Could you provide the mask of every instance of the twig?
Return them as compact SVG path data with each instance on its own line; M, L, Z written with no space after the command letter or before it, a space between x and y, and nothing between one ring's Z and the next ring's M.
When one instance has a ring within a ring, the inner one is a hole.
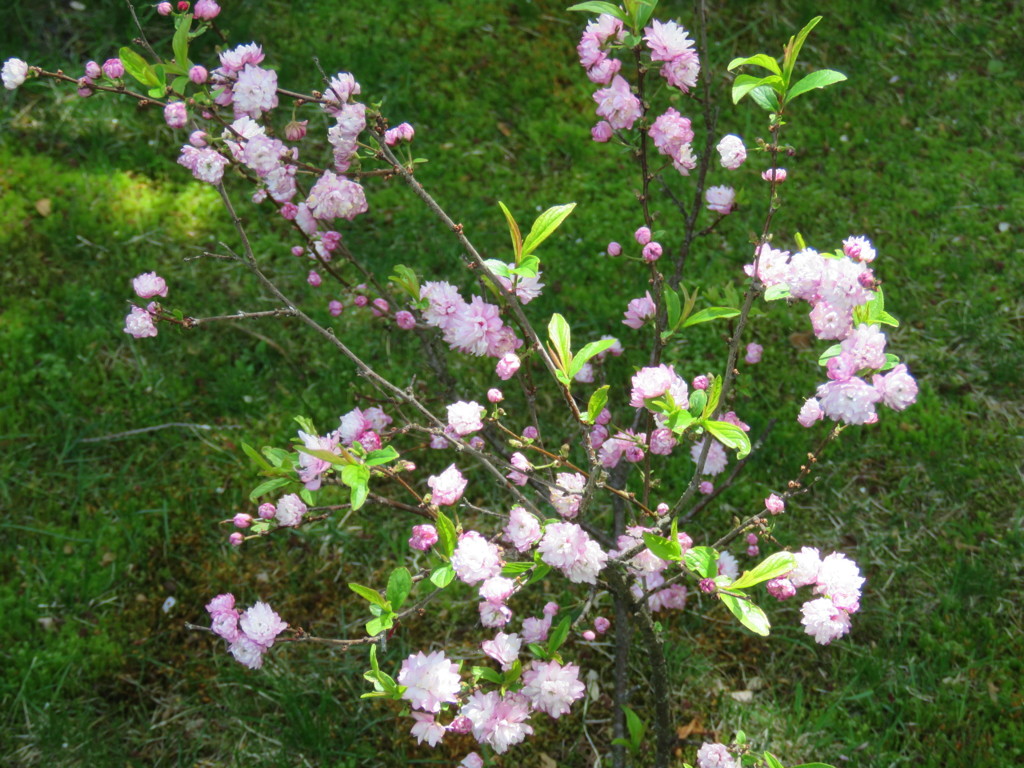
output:
M218 426L192 423L173 422L154 426L142 428L96 437L79 439L80 443L89 443L115 440L170 428L182 428L208 430L217 429L241 429L241 425L216 425Z

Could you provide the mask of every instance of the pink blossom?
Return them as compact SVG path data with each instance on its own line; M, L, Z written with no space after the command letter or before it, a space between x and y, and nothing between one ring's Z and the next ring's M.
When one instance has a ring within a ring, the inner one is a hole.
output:
M361 87L349 72L340 72L333 77L324 93L324 98L328 103L327 112L334 113L338 107L348 101L354 95L361 94Z
M914 402L918 393L918 387L915 380L908 372L905 364L898 364L890 371L884 375L875 374L872 378L873 387L878 394L883 404L897 411L901 411Z
M810 427L817 421L822 419L824 415L817 398L808 398L801 408L797 421L802 426L806 428Z
M314 270L309 270L307 277L307 282L310 286L315 288L320 286L322 282L322 279L318 272Z
M765 506L767 511L774 515L780 514L785 508L785 503L783 499L776 494L772 493L765 500Z
M787 171L783 168L776 168L774 169L768 169L762 172L762 178L766 181L775 181L776 185L786 181L787 177Z
M496 603L505 603L515 590L516 583L511 579L499 575L487 578L478 590L480 597L484 600Z
M843 241L843 248L845 255L856 261L867 263L872 262L876 257L876 251L869 240L864 236L851 236Z
M483 425L481 418L485 412L485 408L474 401L468 403L461 401L447 406L448 421L449 425L458 436L465 436L482 429Z
M795 563L794 568L787 576L795 587L800 587L816 583L821 565L819 549L804 546L799 552L794 553Z
M216 0L197 0L194 7L194 14L195 18L208 21L213 19L220 13L221 9Z
M630 301L628 305L623 323L632 328L637 329L641 328L646 320L654 315L656 307L649 291L644 296Z
M235 527L244 529L250 527L253 521L251 514L239 512L233 517L232 521Z
M622 246L617 242L613 241L608 244L606 251L608 255L612 257L616 257L620 255L622 251Z
M707 209L724 216L732 212L735 207L735 191L732 187L726 186L714 186L707 189L705 193L705 197L707 204Z
M101 78L103 75L102 67L95 61L91 60L86 62L85 67L85 75L94 80Z
M862 369L881 369L886 363L885 350L886 338L878 325L859 324L841 343L841 349L843 353L848 353L852 359L852 367L855 372Z
M610 628L611 622L607 618L598 616L594 620L594 629L600 634L604 634Z
M651 433L649 446L652 453L658 455L669 455L678 442L671 430L667 428L658 428Z
M263 662L263 656L265 648L244 635L240 635L237 639L233 641L229 647L229 651L236 660L243 665L251 669L261 669Z
M755 364L760 362L762 357L763 349L762 345L752 342L747 345L746 349L745 362L749 364Z
M544 284L539 281L543 272L538 271L536 276L530 277L515 275L512 279L497 275L498 282L508 291L514 294L519 300L524 305L541 295ZM514 262L506 265L510 270L515 267Z
M239 73L231 89L233 101L232 106L236 118L246 115L253 119L259 118L262 114L278 107L277 84L277 73L272 70L264 69L253 64L247 64Z
M208 70L204 67L200 65L194 65L189 69L188 76L190 81L196 85L200 85L206 82L209 76Z
M224 167L231 162L214 149L198 149L189 145L184 145L181 150L181 155L177 162L192 171L194 177L198 180L213 184L219 183L223 179Z
M296 527L300 524L308 508L297 494L288 494L278 500L275 518L280 526L287 527Z
M460 536L458 544L451 558L451 564L458 578L465 583L472 585L495 576L499 574L502 566L500 554L498 547L491 543L479 533L475 531L469 531Z
M307 133L308 120L299 121L293 120L285 125L284 133L286 140L293 142L297 142L303 139Z
M468 717L473 722L473 735L479 742L488 744L499 754L503 754L511 746L522 742L534 729L524 722L530 717L528 700L521 693L511 692L502 697L496 692L485 693L480 690L472 694L460 711L461 715Z
M632 377L632 384L630 406L635 407L643 407L646 400L660 397L669 391L678 378L671 365L662 364L656 367L644 367ZM682 387L684 403L676 403L684 408L689 406L686 400L686 386L684 381Z
M219 54L221 65L225 72L232 73L240 71L247 65L256 65L262 62L265 57L261 47L253 42L248 44L240 45L233 49Z
M719 552L717 567L718 574L726 576L734 580L738 578L739 574L739 570L738 563L734 555L727 551Z
M545 663L534 660L522 674L523 685L522 692L530 701L533 708L544 712L556 719L569 712L573 702L584 697L585 686L579 679L579 667L572 664L562 666L556 661Z
M481 645L484 652L499 663L503 671L509 671L518 657L523 640L516 634L508 634L500 632L495 635L494 639L485 641Z
M640 226L634 233L634 238L639 245L643 246L649 243L652 238L652 232L647 226Z
M276 514L276 506L273 504L268 502L261 504L258 508L258 515L261 519L266 520L273 519Z
M732 757L728 750L724 745L717 743L704 743L697 754L698 768L735 768L737 764Z
M484 762L477 752L470 752L459 764L456 768L484 768Z
M698 490L701 494L706 495L713 493L714 489L713 483L709 481L703 481L698 485Z
M830 381L818 387L817 396L821 409L830 419L848 424L861 424L872 423L875 419L875 405L881 398L879 392L860 378L852 378L846 381Z
M479 604L480 622L482 626L489 628L501 628L508 624L512 617L512 611L504 604L485 600Z
M597 575L607 563L608 555L577 525L570 523L553 523L548 525L538 548L542 561L562 571L571 582L595 584Z
M187 123L188 116L185 102L170 102L164 109L164 117L167 125L173 128L183 128Z
M769 580L766 585L767 592L778 600L784 600L789 599L795 595L797 591L791 580L785 577L781 577L775 579Z
M24 83L29 76L29 66L27 62L19 58L8 58L3 64L2 78L3 80L3 87L11 91Z
M198 148L203 148L207 146L208 142L208 135L205 131L197 130L190 133L188 141L191 146Z
M434 747L441 741L445 733L445 727L437 723L434 715L424 712L417 712L413 711L411 714L415 721L410 731L412 736L416 738L418 743L426 742L429 746Z
M406 330L414 329L416 324L415 318L412 313L406 310L401 310L395 313L395 321L399 328Z
M818 570L814 592L832 598L835 603L837 598L844 599L849 603L856 603L860 596L862 587L865 580L860 574L858 565L841 553L832 553L823 559Z
M343 312L344 307L341 302L336 300L331 300L328 305L328 311L332 316L337 317Z
M439 712L442 703L456 703L461 684L458 666L452 662L440 650L427 655L422 652L409 656L402 664L398 677L398 683L407 687L400 696L411 703L412 708L435 713Z
M313 216L318 219L328 221L338 218L344 218L350 221L360 214L366 212L368 208L363 188L357 183L327 170L313 186L306 201Z
M642 257L647 263L652 263L660 259L663 252L662 246L658 243L653 241L643 247L642 252Z
M724 448L717 440L711 439L711 444L705 462L703 470L703 474L714 476L721 473L725 468L728 462L728 458ZM704 444L708 437L691 447L691 456L694 462L698 462Z
M720 161L722 166L729 170L736 170L742 165L747 156L746 149L741 138L735 135L730 134L723 137L718 144L716 148L720 155Z
M524 552L531 548L533 544L540 540L542 534L539 522L536 517L520 506L513 506L509 514L509 522L503 530L517 551Z
M429 477L427 483L432 490L431 498L433 503L444 506L454 505L462 496L467 484L466 480L453 463L446 470L439 475Z
M608 142L613 137L613 130L610 124L606 121L602 120L597 123L591 130L591 134L592 138L595 142L602 143Z
M277 636L287 628L288 624L282 621L279 615L266 603L257 601L254 605L241 614L239 621L239 629L251 640L264 648L272 647Z
M487 393L487 398L490 403L495 404L502 402L504 400L504 396L500 389L494 388L490 388Z
M598 90L594 95L594 100L598 103L597 113L600 117L605 118L613 129L617 130L630 129L638 118L642 115L642 107L639 100L631 91L628 82L620 76L616 75L613 79L609 87Z
M166 283L163 278L159 276L154 272L140 274L132 280L133 287L137 295L141 298L149 299L157 296L166 297L168 293Z
M118 79L124 76L125 70L124 66L120 58L112 58L105 61L102 67L103 74L110 79ZM175 128L180 126L171 126Z
M806 632L815 639L818 644L826 645L848 633L851 627L849 613L834 605L828 598L819 598L804 603L801 609L803 616L801 620Z
M411 536L408 542L410 547L422 551L427 551L438 541L438 537L435 527L431 525L418 525L413 527Z
M136 306L133 306L130 312L125 318L125 323L124 332L129 334L136 338L140 338L153 337L157 335L158 331L151 315L147 310Z
M499 360L496 366L496 373L501 380L509 380L518 370L520 366L520 359L514 352L506 352Z
M826 340L843 339L851 329L853 317L851 309L835 306L823 300L816 303L809 315L815 336L820 339Z
M552 621L550 615L543 618L530 617L523 620L522 636L525 643L542 643L546 641Z
M695 51L691 51L668 62L662 63L661 73L671 86L677 88L684 93L695 87L700 70L699 57Z
M157 3L156 9L158 14L164 16L170 15L173 11L173 8L170 2L164 2Z
M674 21L662 22L653 19L652 26L644 29L645 35L644 39L651 51L651 61L672 61L685 56L696 56L693 40L689 39L687 30Z
M586 478L580 473L557 473L556 480L558 487L550 489L550 495L551 503L562 517L570 519L576 516L582 499L582 492L586 483Z

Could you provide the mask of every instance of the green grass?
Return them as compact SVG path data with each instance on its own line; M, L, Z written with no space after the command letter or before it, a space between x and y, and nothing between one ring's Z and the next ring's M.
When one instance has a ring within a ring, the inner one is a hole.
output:
M269 307L233 268L181 258L235 237L211 190L189 182L174 160L177 137L156 117L111 100L35 84L0 102L0 282L0 613L0 762L13 765L358 765L455 764L469 744L452 741L436 752L416 746L388 706L358 701L364 657L299 646L277 648L263 673L249 674L183 621L201 621L208 596L232 587L245 602L266 597L289 620L329 637L357 632L362 610L343 587L348 580L382 583L381 552L400 553L407 523L378 512L230 552L220 522L244 508L252 476L238 444L285 443L300 412L325 425L356 404L363 382L293 323L228 325L134 342L119 330L132 275L157 267L170 280L173 303L196 315ZM862 766L1014 765L1023 758L1019 573L1024 556L1020 476L1024 190L1018 180L1024 129L1018 113L1024 66L1014 34L1024 17L1012 3L836 3L807 44L805 61L845 71L850 81L798 100L786 138L797 147L774 232L787 248L797 231L818 248L833 248L846 235L865 233L876 243L890 310L902 321L891 343L922 383L917 405L870 428L851 430L822 458L811 493L797 499L776 534L782 545L842 549L861 564L869 583L850 638L821 649L801 632L795 605L773 609L773 637L755 641L715 609L709 633L699 619L710 602L666 620L683 640L670 648L670 664L683 681L676 704L679 725L698 719L684 758L703 740L743 732L785 759ZM619 331L624 300L645 290L645 277L599 255L610 239L626 242L638 222L628 158L588 141L594 106L573 50L582 21L552 2L389 2L376 5L307 1L223 4L233 41L263 40L285 83L315 83L314 52L327 70L350 69L389 115L417 126L416 155L430 159L417 173L488 256L508 249L498 199L524 219L537 207L575 200L579 207L545 251L547 292L529 310L538 319L559 308L581 336ZM21 8L0 33L0 51L77 74L85 58L105 59L134 32L119 3L74 12L54 0L32 15ZM394 263L412 264L430 279L453 273L461 257L455 242L398 186L374 183L370 214L344 233L348 244L384 275ZM816 354L791 340L807 326L801 310L774 304L758 310L752 335L766 345L765 363L741 377L736 408L759 431L780 402L805 397L818 378ZM773 51L820 6L796 1L736 4L712 29L711 67L724 90L723 65L735 55ZM764 453L708 516L708 530L749 508L794 475L809 440L786 405ZM728 180L747 190L746 206L703 242L699 256L710 284L737 283L749 233L760 227L754 161ZM388 646L390 663L438 638L468 653L476 639L455 629L475 608L465 589L433 616L406 626ZM417 359L398 336L347 317L337 323L360 350L404 383ZM532 748L508 756L531 765L543 751L560 765L591 765L592 756L576 715L544 726ZM309 290L274 226L256 240L283 285L326 320L327 289ZM722 342L710 329L669 352L669 359L699 371L719 356ZM722 103L721 131L760 136L759 112ZM85 440L170 422L210 425L93 442ZM463 365L475 392L490 381L486 363ZM608 648L581 651L583 667L604 668ZM590 703L587 719L608 719L608 700ZM156 19L146 29L156 45L167 33ZM601 745L609 738L600 723L587 731ZM670 5L686 22L689 5ZM751 689L749 704L729 694Z

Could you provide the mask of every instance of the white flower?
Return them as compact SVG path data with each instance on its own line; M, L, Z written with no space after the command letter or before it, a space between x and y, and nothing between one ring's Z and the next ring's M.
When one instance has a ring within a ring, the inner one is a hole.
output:
M28 70L28 66L25 61L15 58L10 58L4 64L2 70L2 79L5 89L13 90L23 84L27 76Z

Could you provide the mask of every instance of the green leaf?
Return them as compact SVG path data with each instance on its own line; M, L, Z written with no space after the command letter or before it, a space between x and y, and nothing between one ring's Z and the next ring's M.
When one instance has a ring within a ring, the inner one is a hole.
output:
M649 532L643 532L643 540L648 549L654 554L663 560L676 561L682 561L682 553L681 546L677 540L671 540L656 534Z
M385 610L390 610L391 607L386 599L375 590L369 587L355 583L348 583L349 589L366 600L372 605L376 605Z
M288 478L273 478L261 483L252 490L249 495L249 499L254 502L260 497L285 486L292 484L293 480Z
M401 608L412 589L413 584L410 572L405 567L398 567L390 574L387 587L387 599L390 603L393 610L397 610Z
M370 452L366 457L365 461L365 465L369 467L377 466L391 462L399 457L399 453L394 447L389 445L381 449Z
M666 422L667 427L676 434L682 434L695 420L691 414L684 410L680 409L669 416Z
M440 589L446 588L452 581L455 575L453 567L447 563L434 569L430 576L430 582Z
M458 536L453 522L447 517L443 511L438 510L437 517L435 522L439 540L437 543L440 549L441 554L450 558L457 544Z
M763 86L768 86L777 91L782 89L783 83L782 79L776 75L771 75L760 78L744 74L737 76L733 83L732 94L732 99L735 105L754 89Z
M512 274L507 264L497 259L489 259L484 261L485 266L494 274L499 277L510 278Z
M717 573L717 562L718 554L713 548L704 546L692 547L683 557L683 562L689 570L698 574L704 578L713 578Z
M751 447L750 441L746 433L739 427L727 422L719 421L707 421L704 426L717 440L727 447L736 450L738 459L742 459L750 453Z
M552 632L548 640L547 648L549 655L554 655L565 641L568 635L572 621L571 616L566 615L559 623Z
M743 625L755 633L762 636L768 636L770 632L770 623L764 612L755 604L747 599L743 599L721 592L716 592L718 596L733 614Z
M740 310L727 307L711 307L700 311L684 320L682 328L715 320L717 319L734 317L740 314Z
M346 464L341 471L341 478L343 483L350 488L350 501L353 512L363 506L368 495L368 483L370 476L369 469L363 464Z
M394 274L389 276L389 280L397 285L411 296L417 302L420 298L420 291L418 278L414 270L402 264L398 264L393 267Z
M188 47L189 33L193 17L192 14L185 14L175 19L177 27L172 40L172 47L174 54L176 63L183 67L187 67L191 65L188 59Z
M630 741L624 738L616 738L611 741L611 744L616 745L622 746L630 750L631 752L634 751L634 747Z
M526 256L533 252L540 244L550 236L571 213L575 207L576 202L552 207L541 213L534 223L522 246L522 255Z
M634 711L628 707L623 706L622 709L626 717L627 728L630 735L630 743L633 751L638 750L643 740L646 730L646 725Z
M510 211L503 202L499 201L498 204L504 214L507 221L512 242L515 263L518 265L521 259L523 252L523 243L521 233L519 227Z
M518 562L509 562L504 565L501 572L501 575L506 577L515 576L530 570L534 567L534 562L530 561L520 561Z
M751 90L749 94L751 99L759 106L763 109L772 113L776 113L780 110L780 105L777 92L767 85L762 85Z
M374 637L390 627L385 626L387 622L384 617L377 617L366 622L365 627L368 636Z
M280 448L268 446L264 446L262 450L263 455L276 467L286 466L290 468L292 464L292 455L290 452Z
M715 413L719 403L721 395L723 383L722 377L716 376L710 381L709 389L704 391L709 392L707 402L702 415L703 418L708 418Z
M250 445L243 441L241 444L243 451L248 456L263 470L271 470L271 465Z
M548 330L550 342L557 359L554 361L556 365L563 373L567 373L572 362L571 343L571 332L568 324L562 315L554 313L549 321Z
M591 1L576 4L566 9L569 11L574 11L599 14L608 14L625 22L628 20L624 12L618 6L608 2Z
M696 417L701 415L707 403L707 393L703 390L695 390L689 394L689 412Z
M586 344L573 358L568 374L569 378L574 378L581 369L585 363L595 356L608 349L616 343L616 339L604 339Z
M535 568L529 579L525 582L524 587L532 584L543 579L551 570L551 566L544 563L538 563Z
M794 569L795 565L795 556L789 552L776 552L764 560L751 570L745 572L734 582L730 585L730 589L744 589L778 577Z
M763 756L766 763L766 768L785 768L783 764L773 755L771 753L765 752Z
M827 764L818 762L812 763L806 763L795 766L792 766L792 768L835 768L831 764Z
M838 357L841 353L841 344L836 344L831 346L827 349L819 356L818 363L821 366L825 366L830 358Z
M523 276L529 278L537 277L539 274L540 262L539 258L533 255L529 255L523 257L519 265L513 269L509 270L510 274Z
M379 667L379 664L377 659L376 644L371 644L370 649L370 658L371 668L375 676L379 676L381 671Z
M777 75L781 75L782 71L777 61L767 54L756 54L750 57L733 59L727 66L727 71L731 71L739 66L750 65L755 65L768 69Z
M763 295L766 301L773 301L791 297L791 290L789 285L785 284L777 284L766 288L766 289Z
M147 89L147 94L150 98L154 99L158 99L163 98L166 94L164 86L158 86Z
M791 101L800 95L814 89L824 88L830 85L847 80L846 76L838 71L826 69L816 71L807 75L790 88L786 96L787 102Z
M593 425L608 401L608 393L610 385L604 385L595 391L591 396L588 403L587 414L587 422Z
M667 326L669 330L674 330L679 321L681 310L679 295L669 287L664 287L664 298L667 315Z
M879 370L883 371L890 370L900 363L899 357L895 355L890 353L886 353L886 362L884 366Z
M184 76L178 76L172 83L172 90L181 95L184 96L189 82L189 78Z
M471 669L472 676L476 679L483 679L495 684L500 685L503 683L503 677L495 670L487 667L473 666Z
M817 16L812 19L794 38L790 38L789 44L785 45L783 63L783 79L787 87L791 80L792 72L803 44L809 34L818 23L822 20L823 16Z
M127 73L144 86L151 88L159 87L163 85L152 68L141 55L127 47L121 47L119 51L119 57Z
M638 31L643 29L651 17L657 5L657 0L635 0L635 6L633 10L633 28Z
M534 656L536 656L544 660L548 660L550 656L545 648L535 643L528 643L528 648Z

